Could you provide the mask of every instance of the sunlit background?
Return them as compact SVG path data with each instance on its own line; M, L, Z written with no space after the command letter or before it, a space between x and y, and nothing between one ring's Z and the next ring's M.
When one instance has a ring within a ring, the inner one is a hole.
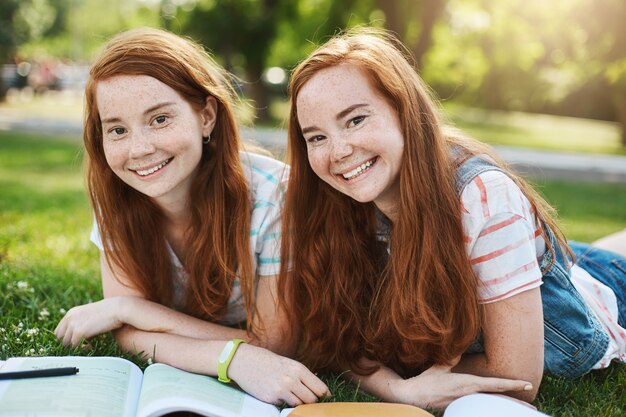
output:
M622 145L626 147L626 135L622 126L626 125L626 0L614 0L252 0L0 0L0 62L2 66L2 85L0 95L5 102L27 101L33 97L59 92L80 94L90 60L108 38L123 29L140 26L160 27L195 38L214 54L220 63L241 78L241 93L255 105L256 123L277 125L282 122L285 112L285 89L290 69L312 49L314 44L343 28L366 24L390 29L397 33L414 55L420 73L450 110L470 127L475 113L464 109L482 109L554 114L618 122Z

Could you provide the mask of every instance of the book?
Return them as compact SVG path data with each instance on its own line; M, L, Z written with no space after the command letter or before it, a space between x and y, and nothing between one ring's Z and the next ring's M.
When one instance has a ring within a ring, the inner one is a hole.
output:
M359 403L331 402L301 405L297 407L280 410L274 405L265 403L233 386L224 384L212 377L186 372L164 364L153 364L147 367L143 373L139 367L126 359L115 357L36 357L12 358L0 363L0 373L68 367L79 367L78 374L52 377L5 380L0 380L0 417L30 417L39 416L72 417L157 417L176 412L188 412L207 417L344 417L352 416L367 417L387 416L404 417L434 417L430 413L417 407L401 404L379 403ZM546 415L503 396L484 394L474 394L454 400L444 412L443 417L546 417Z
M384 417L388 416L401 417L434 417L432 414L420 408L403 404L381 403L352 403L331 402L327 403L306 404L299 406L292 410L288 417ZM448 417L549 417L537 411L532 407L526 404L501 395L493 394L473 394L456 399L447 407L442 416Z
M58 417L156 417L175 412L190 412L209 417L280 417L281 413L277 407L263 402L232 386L224 384L211 377L187 372L159 363L148 366L143 373L137 365L126 359L115 357L37 357L11 358L3 363L0 372L8 372L65 367L79 367L79 372L75 375L52 377L8 380L0 381L0 417L13 417L53 416Z
M388 416L399 417L434 417L432 414L420 408L411 405L390 403L364 402L359 403L355 402L327 402L301 405L292 410L289 410L289 417L384 417Z

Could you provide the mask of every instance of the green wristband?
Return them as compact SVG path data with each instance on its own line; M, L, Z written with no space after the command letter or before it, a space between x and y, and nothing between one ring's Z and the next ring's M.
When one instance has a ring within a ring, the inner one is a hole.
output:
M245 343L245 341L241 339L233 339L228 341L222 351L218 359L217 371L218 375L218 379L220 382L227 383L231 382L231 380L228 376L227 371L232 359L238 348L241 343Z

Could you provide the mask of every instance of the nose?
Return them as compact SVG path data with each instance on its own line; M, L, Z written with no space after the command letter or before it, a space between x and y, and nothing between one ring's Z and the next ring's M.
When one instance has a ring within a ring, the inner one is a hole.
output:
M156 149L149 135L141 129L137 129L133 132L131 132L129 155L130 158L140 158L146 155L153 153Z
M331 157L333 161L339 161L349 156L353 153L353 146L351 142L344 136L339 135L331 140Z

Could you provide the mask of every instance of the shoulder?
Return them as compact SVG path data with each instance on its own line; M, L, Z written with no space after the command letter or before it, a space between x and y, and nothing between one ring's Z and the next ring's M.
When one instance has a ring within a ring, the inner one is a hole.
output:
M465 187L462 191L460 198L462 207L464 214L475 213L480 214L481 217L490 217L497 213L508 212L519 214L525 213L530 205L529 201L517 184L504 172L497 170L490 170L482 173L473 178Z
M486 171L475 177L464 189L461 195L461 214L466 241L471 248L481 236L490 238L483 241L492 241L491 237L496 236L503 242L508 242L519 234L531 236L536 234L538 230L535 213L531 203L516 183L511 178L501 171ZM489 233L493 229L498 229L499 233Z
M273 158L255 153L245 152L241 152L240 157L244 173L248 179L251 186L268 185L272 185L280 187L284 187L288 181L289 173L289 167L284 163Z
M289 174L289 167L284 163L270 157L248 152L241 152L240 156L244 174L248 182L249 186L250 197L253 203L253 210L269 206L281 206L285 196Z

